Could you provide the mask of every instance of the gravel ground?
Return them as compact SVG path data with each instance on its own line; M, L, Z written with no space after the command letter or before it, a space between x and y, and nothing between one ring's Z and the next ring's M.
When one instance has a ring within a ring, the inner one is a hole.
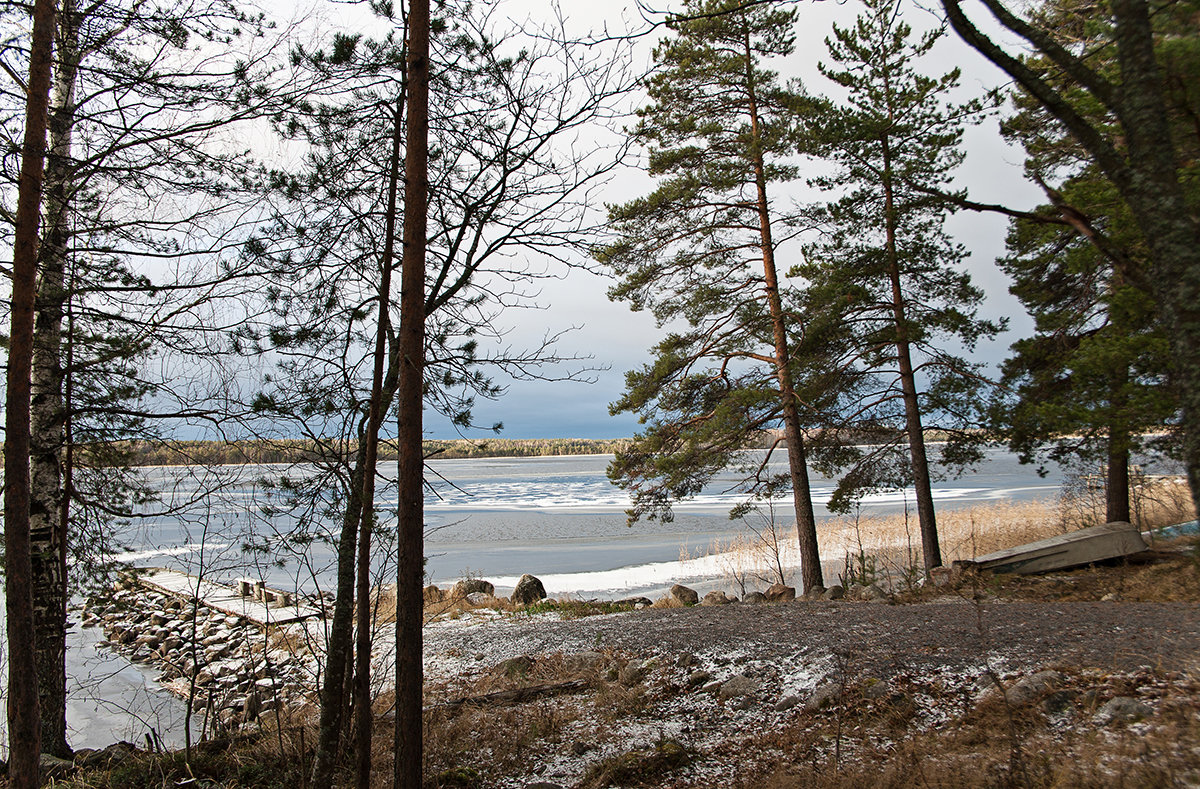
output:
M504 673L503 661L527 654L536 668L549 655L549 667L592 657L623 690L586 692L544 702L546 709L558 705L566 722L551 739L537 742L527 760L486 767L488 786L522 789L531 785L592 787L596 770L634 748L650 754L663 740L678 743L696 757L664 779L636 784L677 787L737 786L749 774L762 776L779 767L831 759L826 701L850 687L878 689L883 700L898 692L912 708L903 731L846 730L843 759L871 764L895 752L894 743L922 731L954 730L987 692L989 676L1011 686L1025 678L1054 675L1076 698L1088 691L1096 701L1050 718L1051 740L1069 728L1085 738L1100 725L1094 719L1096 704L1128 692L1167 728L1166 687L1190 710L1199 696L1189 678L1200 665L1200 605L1193 603L1059 602L973 602L949 598L925 603L811 602L647 610L570 620L477 612L454 621L431 624L425 628L426 675L435 688L426 702L472 694L473 684ZM467 729L493 724L498 708L482 708ZM611 700L623 693L638 701L628 713L615 713ZM791 752L800 741L818 743L802 758ZM1140 738L1151 729L1136 723L1127 733ZM749 687L745 692L726 693L737 682ZM547 681L535 671L524 682ZM985 741L1001 735L985 729ZM527 707L532 715L542 702Z
M839 653L852 655L860 672L883 678L896 668L974 669L984 661L1018 672L1061 663L1114 670L1151 666L1166 670L1188 670L1200 666L1200 605L1187 603L1057 602L986 602L978 605L957 599L909 605L854 602L797 602L758 606L741 604L680 609L657 609L563 621L547 617L511 617L426 627L427 672L445 676L473 664L492 665L517 655L613 649L641 656L671 656L687 653L734 653L751 656L758 661L789 661L800 655L816 661Z

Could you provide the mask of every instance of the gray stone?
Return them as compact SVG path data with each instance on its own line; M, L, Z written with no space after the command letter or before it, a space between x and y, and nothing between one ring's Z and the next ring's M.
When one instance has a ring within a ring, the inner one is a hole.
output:
M496 672L512 678L519 677L524 677L532 668L534 664L534 659L527 655L522 655L504 661L497 666Z
M818 601L822 599L826 591L825 587L819 586L814 586L802 595L802 599L808 601Z
M75 769L75 764L71 761L58 757L48 753L41 753L39 756L39 769L43 778L56 778L64 776L71 772Z
M789 694L778 701L774 706L775 711L783 712L792 709L800 703L800 697L794 694Z
M893 689L890 683L880 680L869 680L862 686L862 694L864 698L872 700L877 700L885 698L891 694Z
M767 602L765 595L756 591L748 593L743 597L742 602L749 604L762 604Z
M564 668L570 671L585 671L594 670L601 666L606 660L606 656L601 653L593 651L587 651L569 655L564 655L563 660Z
M629 606L637 610L649 607L653 605L653 601L645 597L632 597L614 601L614 605L625 606Z
M1151 707L1131 697L1115 697L1101 706L1094 716L1094 720L1101 725L1123 724L1135 722L1151 716L1154 711Z
M687 681L688 685L694 687L704 685L710 681L712 677L710 672L702 670L698 670L689 674Z
M483 593L493 597L495 590L494 585L485 580L479 579L465 579L456 583L452 590L451 595L453 599L462 599L473 593Z
M1069 681L1065 674L1051 670L1038 672L1023 678L1009 688L1006 695L1009 703L1015 706L1023 706L1038 699L1047 692L1060 687Z
M518 605L528 605L547 598L546 592L542 583L539 579L526 573L518 581L510 597L512 603Z
M759 683L752 678L742 675L736 675L722 682L719 691L719 697L723 699L727 699L744 696L751 696L758 692Z
M486 592L473 592L465 595L465 600L473 606L488 607L492 607L497 605L501 602L492 593Z
M648 661L644 663L638 663L630 662L620 669L618 676L618 681L623 685L627 687L631 687L640 683L648 674L653 665L653 661Z
M696 605L699 601L698 593L694 590L688 587L678 584L674 584L671 588L669 592L670 597L681 604L687 606Z
M809 711L816 711L840 698L843 690L839 682L830 681L822 684L814 689L808 700L805 704L805 709Z
M733 602L723 591L715 590L706 594L699 605L706 606L726 605Z
M826 589L823 599L831 601L843 599L845 596L845 588L839 585L835 585Z
M796 591L794 587L787 586L781 583L775 583L767 589L764 595L769 602L786 602L796 599Z

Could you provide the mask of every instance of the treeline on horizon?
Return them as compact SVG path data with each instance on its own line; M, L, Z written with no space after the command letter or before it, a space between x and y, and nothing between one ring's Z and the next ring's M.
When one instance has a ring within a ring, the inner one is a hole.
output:
M255 439L240 441L208 441L124 442L122 447L125 462L132 466L275 464L306 462L320 457L327 458L341 445L347 455L357 450L357 442L328 442L321 444L311 439ZM505 457L541 457L559 455L583 455L612 454L628 446L632 439L541 438L527 439L494 438L482 440L471 439L427 440L422 443L426 459L451 459ZM398 459L395 440L381 440L378 459L384 462Z

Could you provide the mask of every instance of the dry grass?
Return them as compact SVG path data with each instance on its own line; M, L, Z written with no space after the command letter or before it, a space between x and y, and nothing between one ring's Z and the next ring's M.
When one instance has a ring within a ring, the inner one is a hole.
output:
M1098 699L1061 714L1050 695L1027 706L1011 707L999 702L965 707L964 713L940 725L895 726L888 718L887 705L865 699L853 689L822 715L797 719L766 740L728 744L729 753L740 752L746 767L731 785L740 789L888 789L904 787L1148 787L1191 785L1200 777L1200 727L1194 683L1147 672L1136 677L1105 678L1072 677L1078 685L1066 693L1078 699L1084 687ZM1089 719L1100 701L1150 685L1159 699L1157 710L1145 723L1100 727ZM952 710L956 701L945 697L945 707ZM937 695L936 689L924 688L924 693Z

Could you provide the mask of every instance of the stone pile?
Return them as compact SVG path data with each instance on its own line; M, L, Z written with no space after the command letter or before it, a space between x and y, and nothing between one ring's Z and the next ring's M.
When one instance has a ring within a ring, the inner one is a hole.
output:
M230 615L199 605L195 610L181 599L144 589L122 589L102 599L90 599L81 617L83 626L101 627L106 638L96 645L108 647L132 661L155 665L162 673L157 679L166 689L185 699L194 692L193 708L199 714L208 716L211 724L229 730L252 723L267 714L306 702L315 676L315 659L306 651L285 649L272 643L280 641L276 629L267 634L260 627L240 617Z

